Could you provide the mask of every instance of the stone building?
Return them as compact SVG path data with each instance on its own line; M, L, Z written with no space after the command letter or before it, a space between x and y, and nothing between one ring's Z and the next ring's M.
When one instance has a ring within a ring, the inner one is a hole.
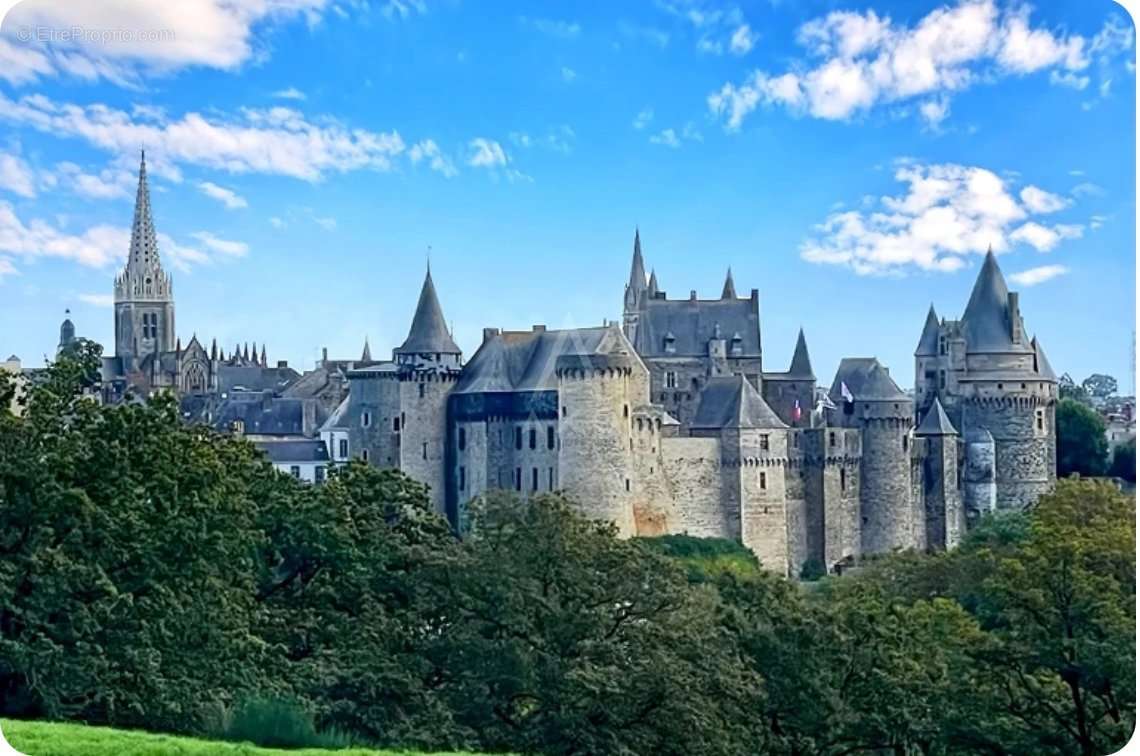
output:
M719 298L670 300L646 268L638 231L621 321L596 327L554 330L538 325L519 331L484 328L482 343L467 363L448 331L430 270L425 279L407 339L385 361L362 360L340 366L349 392L319 431L332 465L357 457L379 466L397 467L429 486L432 504L462 531L469 501L492 488L512 490L524 497L559 490L569 493L587 516L612 521L623 536L683 533L737 540L754 551L766 568L796 576L810 562L836 571L865 555L907 548L937 550L955 547L972 518L998 507L1024 507L1053 485L1055 378L1038 340L1026 338L1016 294L1008 292L993 254L987 256L961 320L939 320L931 308L916 354L916 390L913 398L899 387L886 367L873 357L843 359L827 391L820 392L802 329L786 371L764 371L757 290L738 298L730 271Z

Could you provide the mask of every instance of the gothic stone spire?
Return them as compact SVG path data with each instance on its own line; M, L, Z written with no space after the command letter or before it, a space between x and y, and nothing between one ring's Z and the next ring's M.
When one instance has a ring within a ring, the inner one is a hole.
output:
M646 276L644 262L642 255L639 232L639 229L635 229L635 235L634 246L629 283L630 290L637 293L646 287Z
M140 161L139 177L127 265L122 273L116 278L115 293L117 301L147 300L152 301L172 301L172 288L170 278L162 268L152 215L144 152Z
M736 299L737 297L731 267L729 267L727 271L726 278L720 299Z

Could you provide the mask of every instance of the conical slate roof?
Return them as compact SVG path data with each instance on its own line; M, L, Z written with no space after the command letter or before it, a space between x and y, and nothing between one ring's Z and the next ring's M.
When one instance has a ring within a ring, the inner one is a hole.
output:
M829 393L830 399L837 404L844 400L841 385L845 384L856 401L902 401L911 399L898 386L890 376L886 368L875 358L843 358L838 369Z
M726 279L722 290L721 299L736 299L737 297L736 291L732 274L731 267L727 269Z
M634 249L629 282L629 288L635 292L642 290L646 287L646 277L644 261L642 256L639 233L639 229L635 229Z
M1035 354L1035 371L1043 378L1050 381L1056 381L1057 377L1049 362L1041 345L1035 335L1032 340L1031 345Z
M962 318L967 342L967 350L971 353L1003 353L1028 351L1028 346L1014 344L1011 336L1009 304L1008 300L1009 290L991 249L987 254Z
M366 336L364 343L361 359L362 362L368 362L372 361L369 342Z
M748 380L743 375L716 376L709 380L702 392L692 425L696 428L766 428L779 429L788 427L768 405Z
M815 378L807 348L805 336L802 328L800 328L794 352L788 372L788 377L800 377L813 379Z
M958 435L956 430L946 414L940 401L936 397L933 404L916 430L914 435L923 436Z
M408 337L403 344L393 351L405 354L462 354L460 349L453 340L448 330L429 269L426 275Z
M931 303L921 337L915 352L915 356L936 356L938 352L939 321L933 305Z
M659 284L654 270L651 270L648 287L648 292L651 297L656 295L659 290Z

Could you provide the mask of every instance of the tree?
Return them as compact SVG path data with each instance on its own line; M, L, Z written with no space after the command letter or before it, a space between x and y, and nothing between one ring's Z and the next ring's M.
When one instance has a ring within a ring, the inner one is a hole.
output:
M1112 459L1109 471L1109 475L1120 478L1132 483L1136 482L1136 440L1133 438L1115 447L1112 452Z
M1117 381L1114 377L1104 374L1092 374L1082 382L1081 386L1089 396L1103 400L1115 394L1118 387Z
M1096 411L1074 400L1064 399L1059 402L1056 409L1057 439L1057 472L1059 477L1066 477L1074 473L1089 477L1103 475L1107 469L1108 447L1104 421Z
M1059 397L1062 399L1071 399L1083 404L1090 404L1090 397L1088 391L1082 386L1077 384L1068 373L1064 373L1060 378L1058 382L1059 388Z

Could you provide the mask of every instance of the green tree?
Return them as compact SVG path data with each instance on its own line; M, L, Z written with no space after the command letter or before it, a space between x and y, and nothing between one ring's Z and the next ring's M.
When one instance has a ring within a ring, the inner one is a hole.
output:
M1117 380L1112 376L1104 374L1092 374L1082 382L1081 386L1089 396L1101 399L1106 399L1116 393L1118 386Z
M1090 404L1090 397L1087 390L1082 386L1077 384L1068 373L1064 373L1059 379L1058 383L1059 389L1059 397L1062 399L1071 399L1086 405Z
M1115 447L1112 452L1112 460L1109 471L1109 475L1134 483L1136 479L1136 440L1133 438Z
M1103 475L1107 469L1108 447L1104 421L1096 411L1072 399L1063 399L1058 404L1056 410L1057 440L1057 473L1059 477L1066 477L1074 473L1089 477Z

